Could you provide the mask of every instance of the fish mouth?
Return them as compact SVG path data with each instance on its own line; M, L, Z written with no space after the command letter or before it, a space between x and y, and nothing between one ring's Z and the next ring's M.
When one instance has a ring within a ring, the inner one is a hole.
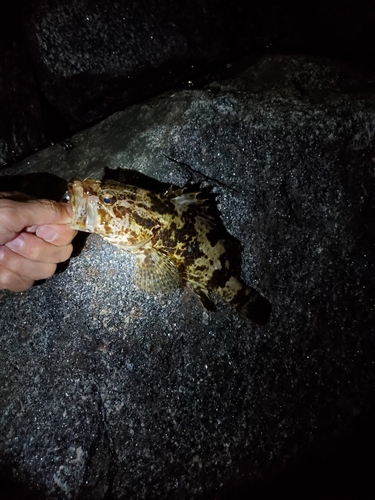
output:
M72 221L69 225L70 228L77 230L88 232L93 232L98 222L98 199L97 192L100 187L100 182L88 179L85 181L81 181L77 179L71 179L68 183L68 190L64 197L72 207L73 213Z

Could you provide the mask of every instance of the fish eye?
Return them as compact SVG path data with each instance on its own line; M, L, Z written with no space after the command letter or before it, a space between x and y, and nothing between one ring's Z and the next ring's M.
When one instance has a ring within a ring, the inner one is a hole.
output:
M106 205L113 205L116 201L116 197L111 193L105 193L101 195L101 201Z

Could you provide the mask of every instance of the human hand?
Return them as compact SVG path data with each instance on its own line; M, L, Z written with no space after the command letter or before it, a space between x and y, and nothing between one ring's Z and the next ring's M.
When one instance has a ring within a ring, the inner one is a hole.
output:
M0 289L6 289L16 292L24 291L31 287L35 280L44 279L53 275L56 269L56 264L67 260L70 256L73 248L71 242L77 232L64 225L71 221L72 215L70 206L64 203L58 203L51 200L38 200L16 201L9 199L8 194L0 194Z

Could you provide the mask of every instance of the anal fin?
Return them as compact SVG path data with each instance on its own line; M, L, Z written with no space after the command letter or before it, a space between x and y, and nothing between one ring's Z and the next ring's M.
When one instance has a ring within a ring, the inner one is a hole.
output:
M199 284L190 282L189 284L192 288L193 290L198 296L202 304L205 308L206 309L210 311L215 312L217 309L209 294L208 290L200 285Z
M136 259L136 266L135 283L137 287L144 291L152 293L163 293L172 291L182 286L182 281L179 275L176 267L166 255L152 248L150 248L138 253Z

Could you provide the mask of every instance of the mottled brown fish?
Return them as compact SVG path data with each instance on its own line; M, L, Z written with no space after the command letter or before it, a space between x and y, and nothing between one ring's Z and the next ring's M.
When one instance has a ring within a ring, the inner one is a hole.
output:
M71 228L98 234L111 243L125 250L136 254L137 271L136 276L136 284L140 289L150 292L166 292L187 283L199 297L204 307L212 311L216 309L210 295L210 291L218 294L235 307L236 310L255 323L263 324L269 319L271 304L255 290L244 283L240 276L240 264L237 241L227 233L223 235L221 220L215 222L208 198L203 195L201 191L190 191L186 189L169 190L163 194L110 180L103 182L91 179L84 180L72 179L68 184L68 196L74 213Z

